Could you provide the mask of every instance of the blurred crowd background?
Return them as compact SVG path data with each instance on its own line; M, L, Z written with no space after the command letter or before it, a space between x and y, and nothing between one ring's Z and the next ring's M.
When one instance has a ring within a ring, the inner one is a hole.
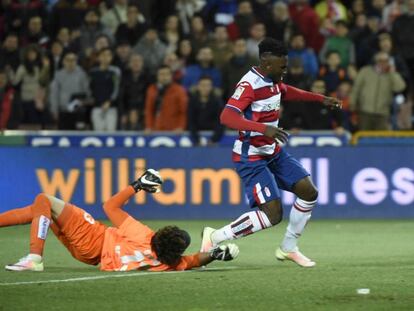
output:
M333 130L339 134L345 131L372 130L412 130L412 88L414 72L414 0L322 0L318 1L298 0L283 1L261 0L51 0L2 0L0 11L0 129L47 129L113 131L117 130L168 131L179 133L188 129L197 143L199 130L213 130L212 143L218 142L224 131L219 122L219 114L240 78L253 66L258 64L258 44L266 35L284 41L289 49L289 68L284 82L303 89L340 98L345 105L342 111L329 110L317 103L290 102L283 103L280 125L295 132L303 130Z

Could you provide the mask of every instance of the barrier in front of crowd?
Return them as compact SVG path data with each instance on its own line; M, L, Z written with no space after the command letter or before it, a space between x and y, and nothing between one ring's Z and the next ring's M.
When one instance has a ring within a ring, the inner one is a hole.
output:
M141 193L127 203L127 211L140 218L175 219L233 218L248 210L241 183L231 161L231 147L193 148L151 148L147 147L137 148L104 147L98 148L69 148L49 147L42 148L24 147L1 147L0 152L0 212L13 208L29 204L40 191L61 197L82 207L98 218L104 217L102 205L112 194L127 186L132 179L146 168L151 167L160 170L165 180L163 192L153 196ZM288 149L310 172L319 190L319 202L313 216L317 218L403 218L414 217L414 170L413 165L414 151L412 147L336 147L298 147ZM294 198L290 193L283 193L285 212L289 211Z
M142 147L191 147L193 144L187 131L181 135L162 132L147 134L140 132L128 132L104 133L91 132L65 131L5 131L4 136L0 138L0 145L12 145L22 144L27 146L38 147L80 147L84 148L115 147L131 148ZM336 135L331 131L311 131L298 134L292 134L287 145L294 147L301 146L332 146L337 147L347 145L350 138L349 134L340 135ZM238 134L235 132L227 132L220 141L219 146L231 146ZM201 145L207 145L208 140L212 136L212 132L206 131L201 133Z

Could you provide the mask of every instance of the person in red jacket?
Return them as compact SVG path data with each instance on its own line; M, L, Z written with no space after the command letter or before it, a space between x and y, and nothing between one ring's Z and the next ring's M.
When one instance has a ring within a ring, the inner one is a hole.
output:
M8 123L13 107L14 94L14 90L13 88L9 86L8 82L7 75L4 71L0 71L0 130L8 128L7 127Z
M157 72L157 82L149 86L147 90L145 104L145 128L147 132L152 131L173 131L180 132L186 129L187 121L187 108L188 98L185 89L180 85L174 82L173 79L171 69L167 66L161 66Z
M288 227L282 244L276 251L276 259L281 260L291 260L303 267L313 267L315 263L300 252L297 247L297 241L310 218L312 210L316 203L318 195L318 191L310 179L310 174L303 168L301 164L283 149L280 145L287 142L289 134L278 126L281 101L303 101L318 102L332 108L338 108L342 106L339 100L319 94L304 91L283 83L283 78L287 70L287 50L283 42L270 38L265 38L259 45L260 65L252 68L241 79L236 88L234 93L223 110L221 116L221 123L226 126L240 131L239 138L235 141L233 149L233 159L237 171L242 180L251 208L258 206L259 210L247 212L231 223L217 230L209 227L204 228L203 233L201 250L206 251L224 241L236 239L276 225L282 220L283 213L281 199L281 190L289 191L295 194L297 198L291 210Z

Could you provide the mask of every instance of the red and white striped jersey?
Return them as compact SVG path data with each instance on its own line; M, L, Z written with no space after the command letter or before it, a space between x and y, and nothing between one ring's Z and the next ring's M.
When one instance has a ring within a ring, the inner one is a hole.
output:
M228 101L226 108L231 108L243 114L245 119L269 125L278 126L279 120L279 112L281 104L281 98L286 88L283 83L274 84L272 80L263 76L254 66L250 71L244 75L237 85L234 93ZM233 149L233 161L253 161L262 159L277 153L280 147L274 139L264 136L262 133L253 131L239 131L239 138L235 141Z

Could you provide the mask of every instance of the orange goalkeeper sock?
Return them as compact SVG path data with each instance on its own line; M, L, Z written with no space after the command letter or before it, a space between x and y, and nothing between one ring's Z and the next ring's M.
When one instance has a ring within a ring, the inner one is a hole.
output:
M32 206L33 218L31 226L30 239L30 254L36 254L42 256L45 242L47 235L48 230L51 222L51 204L48 198L43 194L39 194L36 198Z
M14 225L18 225L27 224L31 222L33 217L32 210L32 206L30 205L25 207L21 208L14 209L0 214L0 227L10 226Z

